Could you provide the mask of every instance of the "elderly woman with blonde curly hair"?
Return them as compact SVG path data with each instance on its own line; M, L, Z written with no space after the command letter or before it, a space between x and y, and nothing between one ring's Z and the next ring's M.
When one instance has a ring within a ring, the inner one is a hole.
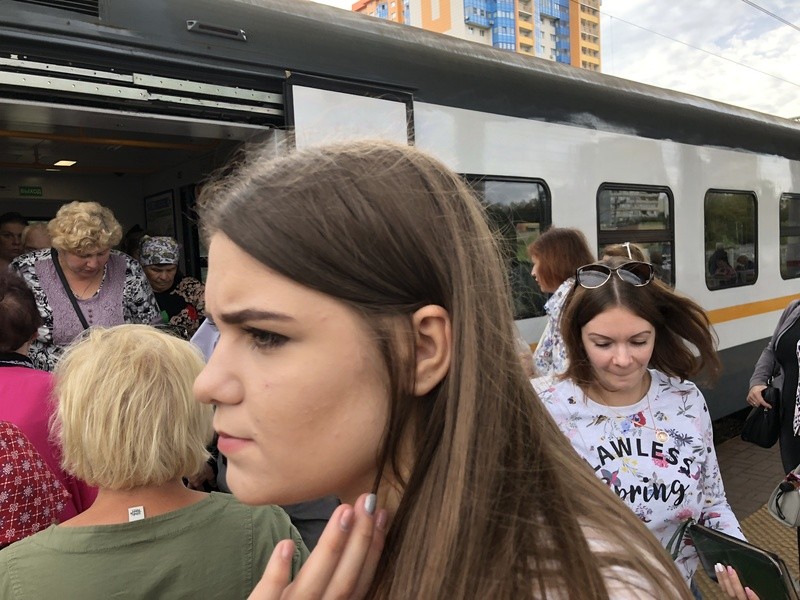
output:
M20 274L33 291L44 323L29 352L35 367L51 372L63 350L84 330L92 326L111 326L125 323L154 324L160 322L159 310L152 290L139 263L128 256L111 248L119 243L122 236L121 227L111 211L95 202L76 202L62 206L53 220L47 224L53 247L23 255L12 261L10 268Z
M274 506L244 506L229 494L196 492L183 486L182 477L197 474L208 459L206 447L212 436L213 408L194 401L191 385L205 364L199 351L191 343L145 325L124 325L111 328L94 328L68 349L55 370L57 409L52 431L63 449L62 463L67 472L99 488L95 504L79 515L14 544L0 553L0 598L51 600L66 598L208 598L245 599L257 583L276 544L283 539L292 539L291 571L296 574L308 553L285 512Z

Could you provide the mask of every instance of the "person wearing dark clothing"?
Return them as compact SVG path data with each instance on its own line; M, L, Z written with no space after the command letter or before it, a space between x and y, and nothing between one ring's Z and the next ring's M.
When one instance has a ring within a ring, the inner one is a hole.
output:
M798 361L797 348L800 341L800 300L795 300L785 309L769 342L757 362L750 380L750 388L746 401L752 406L767 405L761 395L770 377L774 374L772 385L781 390L781 430L779 439L781 456L784 472L788 473L800 464L800 410L798 410L798 376L800 372L800 365Z
M12 260L23 253L22 238L22 232L29 223L20 213L14 212L8 212L0 215L0 269L6 269Z
M161 314L162 324L174 326L187 340L195 333L205 317L204 285L197 279L182 274L178 269L179 257L179 245L172 237L151 237L147 236L142 239L139 255L139 260L154 292Z

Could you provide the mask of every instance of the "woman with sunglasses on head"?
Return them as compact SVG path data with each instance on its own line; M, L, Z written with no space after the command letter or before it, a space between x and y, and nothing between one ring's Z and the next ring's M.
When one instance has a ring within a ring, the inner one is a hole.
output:
M580 267L576 273L576 286L563 311L561 327L570 363L560 382L541 394L541 399L576 450L601 480L637 514L665 547L681 523L691 518L705 525L741 538L741 530L726 498L715 453L710 417L702 392L688 379L703 374L713 379L721 369L715 349L715 338L704 310L692 300L679 295L653 277L653 267L648 263L613 257L605 262ZM693 546L683 539L675 562L689 584L700 562ZM696 357L690 345L699 351Z
M351 142L344 145L307 149L270 161L254 157L236 173L203 189L203 226L210 245L205 307L220 331L219 342L194 387L199 401L214 404L220 451L227 455L227 481L234 494L248 504L299 502L331 493L343 500L290 591L298 597L378 598L509 598L634 599L691 598L677 570L636 517L619 505L579 460L538 401L518 360L508 287L501 257L479 202L456 174L417 149L380 142ZM258 591L267 599L280 596L279 558L274 557ZM334 537L344 545L341 562L328 551Z

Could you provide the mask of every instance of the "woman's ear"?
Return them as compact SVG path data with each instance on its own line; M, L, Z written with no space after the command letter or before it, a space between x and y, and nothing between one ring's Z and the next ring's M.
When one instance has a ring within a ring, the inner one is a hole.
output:
M415 347L415 376L414 395L423 396L429 392L442 381L450 368L452 336L451 324L449 314L443 307L436 305L426 305L415 312L412 316L412 326L414 331Z

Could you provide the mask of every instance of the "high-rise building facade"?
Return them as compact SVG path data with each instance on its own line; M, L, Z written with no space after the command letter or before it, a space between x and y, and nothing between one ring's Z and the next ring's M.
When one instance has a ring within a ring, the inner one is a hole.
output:
M564 63L570 64L571 47L570 42L570 8L571 0L533 0L534 16L534 22L538 27L536 31L536 45L535 52L536 56Z
M502 49L539 57L592 70L600 70L599 0L360 0L353 4L352 10L358 12L489 45Z
M577 2L570 2L570 26L571 65L597 71L601 71L600 44L600 10L601 0L581 0Z
M353 4L351 10L357 12L400 23L408 23L409 4L409 0L359 0Z

